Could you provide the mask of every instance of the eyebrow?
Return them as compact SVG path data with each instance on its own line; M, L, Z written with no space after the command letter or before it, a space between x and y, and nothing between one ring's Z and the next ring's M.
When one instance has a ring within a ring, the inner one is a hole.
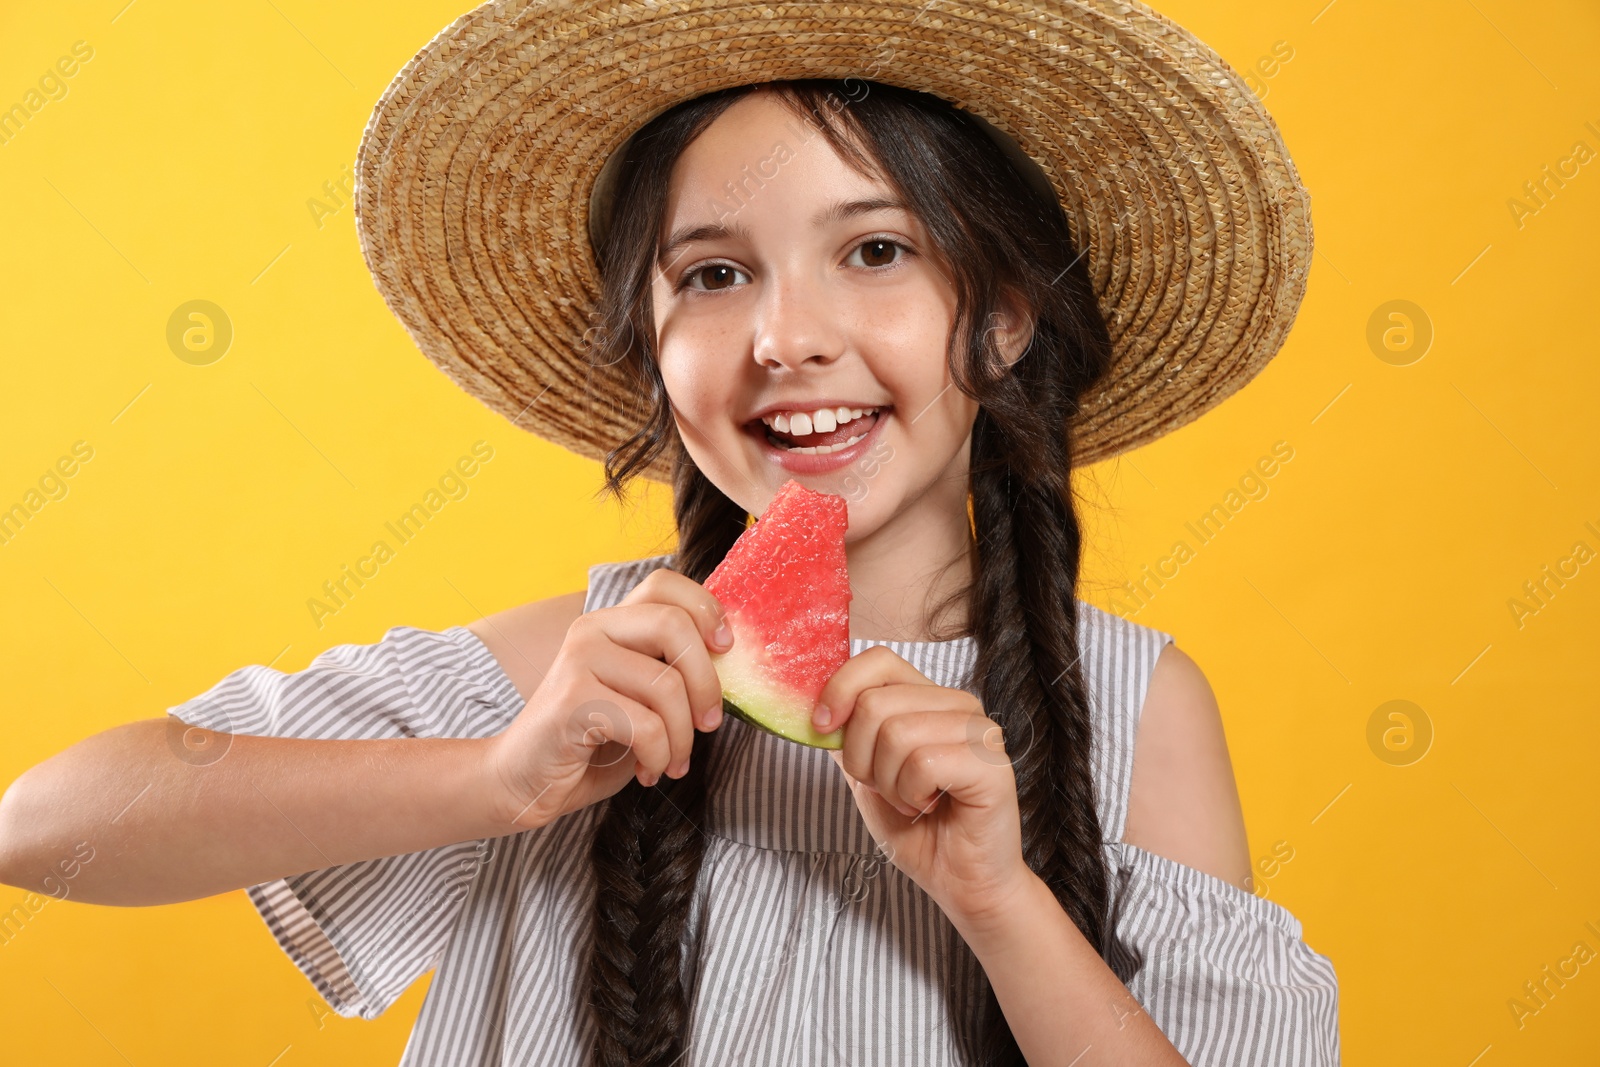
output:
M716 223L684 226L673 232L658 253L658 266L664 270L675 251L683 246L697 241L736 238L747 241L751 238L748 229L736 222L731 225ZM870 197L836 202L817 212L811 219L812 228L817 228L860 215L887 210L907 210L906 205L897 199L881 197Z

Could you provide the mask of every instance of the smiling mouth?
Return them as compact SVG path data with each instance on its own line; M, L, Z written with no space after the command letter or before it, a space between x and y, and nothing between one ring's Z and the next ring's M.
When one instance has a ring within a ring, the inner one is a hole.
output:
M857 443L869 433L876 424L890 409L884 406L871 414L854 419L826 432L814 432L802 435L774 430L759 418L746 425L747 431L761 438L774 447L803 454L826 454L843 450Z

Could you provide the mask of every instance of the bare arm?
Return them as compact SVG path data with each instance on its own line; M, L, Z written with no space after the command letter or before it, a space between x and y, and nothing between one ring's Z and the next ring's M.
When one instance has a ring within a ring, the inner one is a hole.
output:
M583 611L588 590L579 590L543 601L522 605L467 623L466 627L484 643L525 700L529 699L545 678L556 650L562 643L568 628Z
M997 999L1027 1064L1070 1066L1183 1067L1188 1063L1078 929L1043 880L1032 874L1018 891L981 918L951 917L988 976Z
M1217 877L1248 891L1252 889L1250 857L1244 820L1218 703L1201 668L1174 643L1164 647L1154 668L1138 726L1124 841Z
M112 905L151 905L193 899L312 870L524 830L503 811L503 788L487 763L491 739L322 740L213 734L221 756L204 765L177 756L170 731L180 728L172 717L127 723L81 741L22 774L0 798L0 882L59 896L64 885L72 899ZM526 700L543 678L584 600L581 592L521 606L468 624L491 649Z
M0 802L0 881L44 894L62 884L60 866L85 842L93 853L66 884L73 899L112 905L151 905L194 899L302 872L521 830L497 814L484 762L488 739L315 740L218 734L229 746L223 758L204 766L183 762L169 749L167 720L141 720L96 734L32 768L11 785Z

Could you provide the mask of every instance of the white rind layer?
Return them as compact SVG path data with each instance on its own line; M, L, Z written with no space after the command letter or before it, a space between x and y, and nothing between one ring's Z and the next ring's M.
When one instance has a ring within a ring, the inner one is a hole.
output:
M785 738L808 746L831 749L842 749L843 733L840 729L822 735L810 722L815 703L812 698L799 696L790 689L772 684L767 675L770 653L757 633L739 619L736 612L729 612L727 619L736 640L729 652L710 656L718 674L725 700L742 711L753 724Z

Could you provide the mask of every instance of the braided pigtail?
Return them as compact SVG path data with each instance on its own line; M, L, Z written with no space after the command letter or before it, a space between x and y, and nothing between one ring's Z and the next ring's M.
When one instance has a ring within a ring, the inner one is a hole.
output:
M686 924L705 849L706 772L713 734L696 732L688 773L682 779L661 778L652 788L633 780L609 799L590 850L597 881L589 981L590 1003L596 1028L595 1067L663 1067L680 1062L691 1026L688 991L683 982ZM675 464L675 514L680 542L673 568L702 582L745 528L746 512L722 493L680 453Z
M980 411L974 428L972 498L980 562L971 596L979 654L974 669L986 710L1001 724L1016 779L1024 859L1048 886L1085 937L1126 984L1142 961L1130 947L1117 940L1108 910L1107 875L1091 765L1093 726L1073 611L1080 556L1080 526L1071 501L1064 455L1030 466L1045 476L1031 480L1005 460L1011 449L993 420ZM981 1064L1019 1065L1024 1062L991 988L984 989ZM1036 440L1064 453L1064 438L1045 434Z

